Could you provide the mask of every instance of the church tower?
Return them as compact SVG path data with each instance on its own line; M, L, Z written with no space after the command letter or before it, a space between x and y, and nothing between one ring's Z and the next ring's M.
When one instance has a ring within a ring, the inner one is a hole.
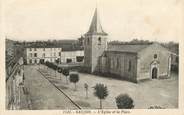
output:
M96 7L95 11L89 30L85 35L84 44L84 66L87 70L87 71L91 73L98 72L99 70L99 59L107 48L107 36L108 34L103 31L98 14L97 8Z

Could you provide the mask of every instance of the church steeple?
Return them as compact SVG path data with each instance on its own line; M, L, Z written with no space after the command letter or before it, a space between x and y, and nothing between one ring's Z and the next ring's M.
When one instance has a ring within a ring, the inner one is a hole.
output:
M97 8L95 10L94 16L93 16L91 24L89 29L87 33L85 34L90 35L107 35L107 33L103 31L100 21Z
M91 73L96 72L98 72L100 66L98 62L99 62L99 57L103 55L104 51L106 51L107 47L107 33L104 32L102 28L98 14L97 8L96 7L89 30L85 35L84 42L84 65L87 71Z

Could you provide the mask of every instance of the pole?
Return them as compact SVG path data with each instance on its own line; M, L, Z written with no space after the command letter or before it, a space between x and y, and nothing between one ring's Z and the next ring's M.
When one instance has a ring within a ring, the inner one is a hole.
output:
M61 63L61 53L62 49L60 52L60 65Z
M19 110L20 108L20 103L21 105L20 100L20 94L21 96L20 91L21 87L19 85Z
M88 89L86 87L86 98L88 98Z
M100 98L100 109L102 109L102 100Z

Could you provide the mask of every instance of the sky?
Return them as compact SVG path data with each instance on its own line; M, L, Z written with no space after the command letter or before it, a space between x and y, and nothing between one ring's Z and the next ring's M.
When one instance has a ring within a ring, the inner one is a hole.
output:
M182 17L182 6L181 0L3 0L3 12L4 28L5 34L8 38L16 40L22 40L31 41L35 40L62 39L75 39L83 35L88 31L94 11L97 6L100 18L101 24L105 32L109 34L108 39L110 41L114 40L129 41L136 38L138 39L167 42L168 41L174 41L178 42L180 38L181 33Z

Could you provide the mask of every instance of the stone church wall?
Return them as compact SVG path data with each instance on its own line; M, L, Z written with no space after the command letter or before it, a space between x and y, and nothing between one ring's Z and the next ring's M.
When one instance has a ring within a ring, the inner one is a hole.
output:
M127 53L119 52L115 52L109 51L111 52L106 52L107 57L106 57L105 61L106 59L106 65L105 67L102 63L103 66L102 67L101 73L102 72L106 73L111 74L112 78L113 76L115 77L119 77L120 79L124 79L129 80L134 82L138 82L136 80L136 75L137 71L136 73L137 68L136 55L135 53Z
M137 78L138 80L147 79L152 79L152 70L151 65L153 61L157 62L158 70L158 78L167 77L169 76L170 70L169 71L170 67L169 68L170 64L169 60L170 54L166 49L158 44L154 44L148 47L149 48L143 49L143 50L139 52L138 56L138 60L137 65L138 65L137 70ZM153 57L156 56L155 58Z

